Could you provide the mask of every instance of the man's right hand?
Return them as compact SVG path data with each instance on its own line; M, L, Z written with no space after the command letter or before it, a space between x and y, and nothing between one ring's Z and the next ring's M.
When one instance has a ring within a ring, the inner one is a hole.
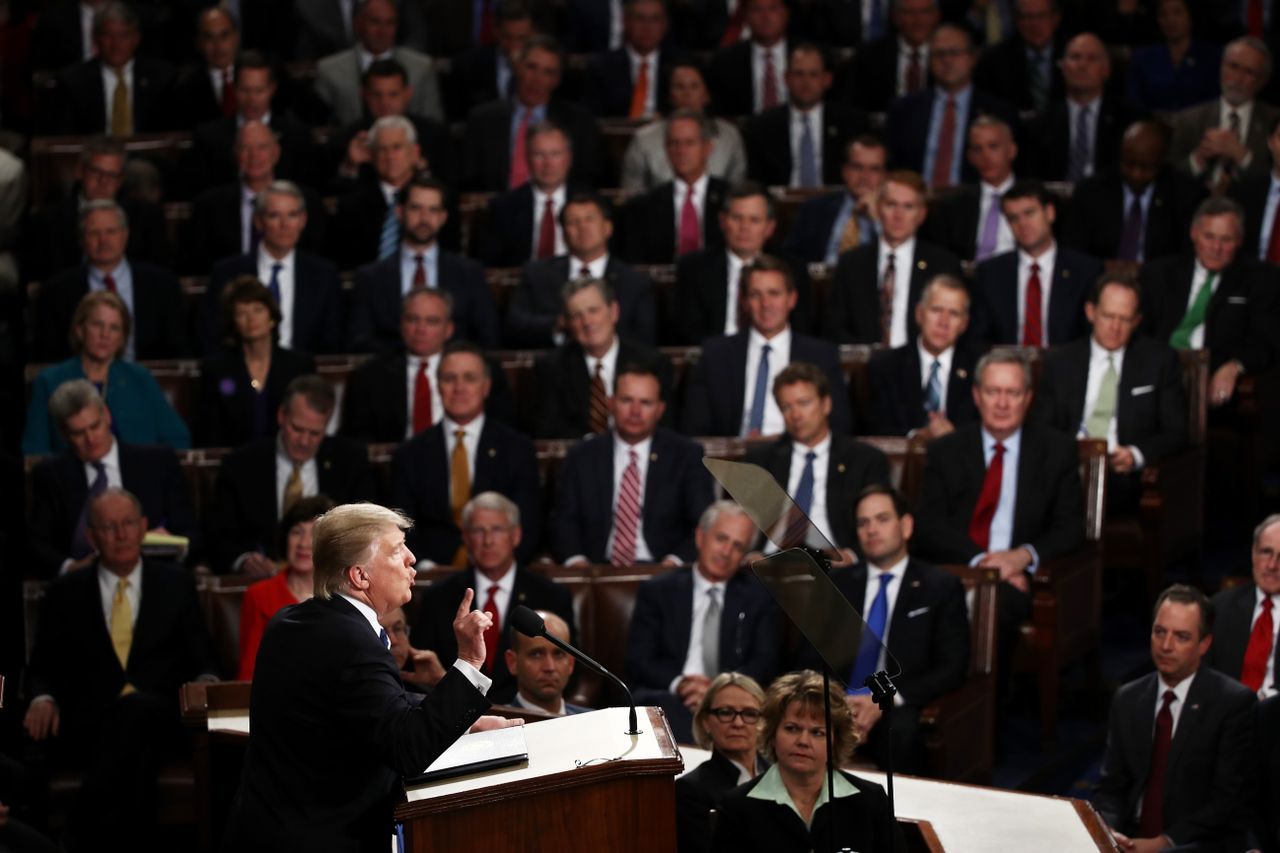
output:
M676 692L686 707L693 711L700 704L710 684L710 680L706 675L685 675L676 686Z
M347 147L346 154L346 165L353 170L363 164L371 162L371 151L368 142L368 131L362 130L353 136Z
M262 553L252 552L247 555L241 565L241 573L250 578L263 578L273 576L279 569L275 562Z
M467 588L454 619L453 624L458 651L458 658L479 670L483 665L487 656L483 633L492 625L492 618L484 610L472 610L471 606L474 598L474 589Z
M68 573L84 569L91 565L97 559L98 555L96 550L82 558L68 562L66 566L66 571Z
M31 739L38 742L43 741L51 736L55 736L59 733L60 715L57 703L50 699L38 699L30 705L24 718L24 728Z

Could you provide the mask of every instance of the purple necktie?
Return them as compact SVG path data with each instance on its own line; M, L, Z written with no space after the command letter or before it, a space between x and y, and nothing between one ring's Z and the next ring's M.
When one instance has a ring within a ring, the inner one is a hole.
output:
M992 193L989 208L983 225L975 260L982 261L996 254L1001 213L1001 196L997 193Z
M1130 206L1126 219L1118 251L1118 257L1123 260L1134 261L1141 261L1141 250L1143 226L1143 213L1140 198L1135 196Z

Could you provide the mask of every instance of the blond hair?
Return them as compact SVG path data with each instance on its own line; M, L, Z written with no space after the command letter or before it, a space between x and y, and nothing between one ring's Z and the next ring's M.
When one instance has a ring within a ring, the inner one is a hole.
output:
M344 589L347 583L346 569L371 559L381 536L390 529L407 530L413 526L413 521L402 513L376 504L365 502L337 506L317 518L313 530L313 555L315 596L325 600Z

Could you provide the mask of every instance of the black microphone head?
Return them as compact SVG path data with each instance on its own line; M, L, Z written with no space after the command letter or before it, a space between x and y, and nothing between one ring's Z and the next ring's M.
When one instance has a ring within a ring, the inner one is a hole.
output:
M509 624L522 634L531 638L539 637L545 633L545 620L533 610L523 605L518 605L511 612L509 616Z

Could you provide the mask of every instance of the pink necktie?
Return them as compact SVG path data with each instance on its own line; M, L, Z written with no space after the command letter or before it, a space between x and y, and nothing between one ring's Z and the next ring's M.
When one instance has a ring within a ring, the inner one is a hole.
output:
M701 230L699 226L697 210L693 200L693 187L690 183L687 187L685 199L681 209L677 254L682 255L699 250L701 243Z

